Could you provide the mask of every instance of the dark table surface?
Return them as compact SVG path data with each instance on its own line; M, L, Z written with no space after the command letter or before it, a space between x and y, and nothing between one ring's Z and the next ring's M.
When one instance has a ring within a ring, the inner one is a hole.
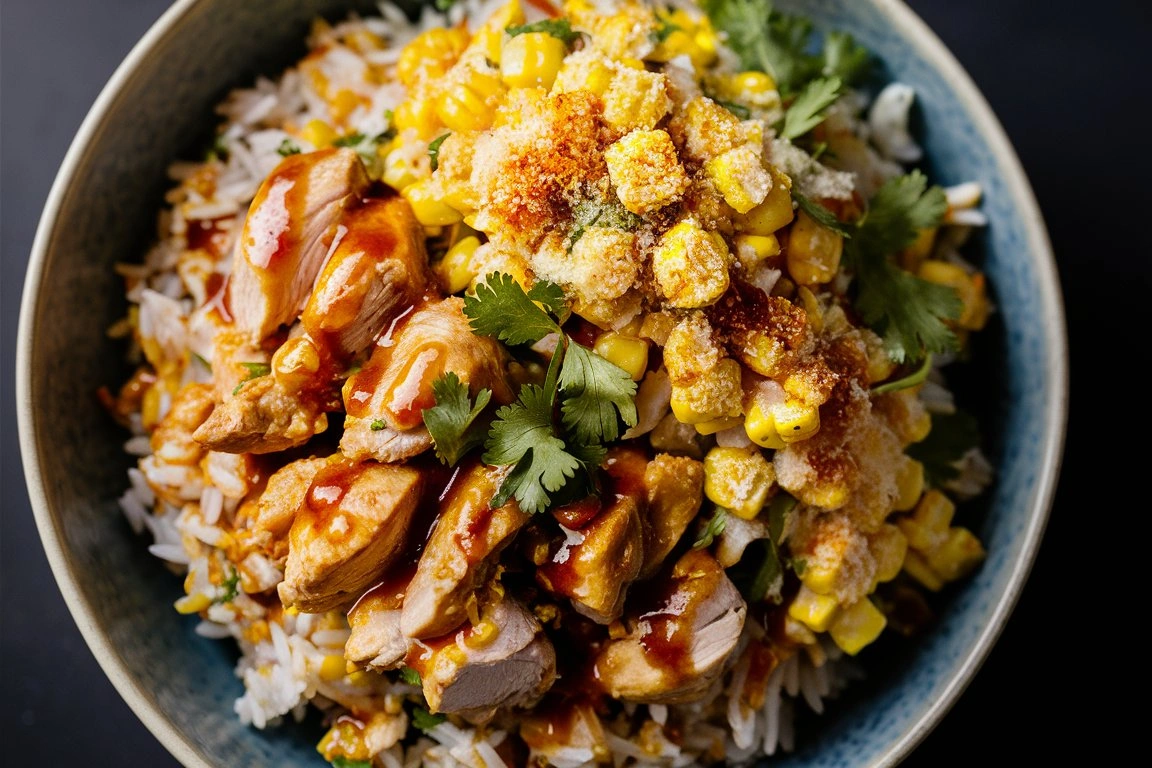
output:
M1149 504L1136 476L1126 474L1117 453L1096 450L1149 420L1123 407L1141 392L1119 386L1141 358L1121 349L1143 327L1138 296L1147 296L1152 283L1146 239L1152 169L1145 139L1152 69L1152 17L1142 2L909 0L957 56L997 111L1032 180L1051 233L1066 294L1072 361L1073 399L1063 477L1043 547L1017 609L983 668L953 710L904 765L919 766L1058 762L1087 755L1091 741L1123 755L1118 724L1102 725L1108 706L1091 698L1110 690L1109 652L1135 654L1141 648L1125 638L1129 619L1143 610L1134 602L1121 609L1124 589L1135 589L1088 526L1109 516L1145 514ZM40 209L73 134L106 79L137 39L168 5L167 0L1 0L0 5L2 209L2 409L3 484L0 537L0 762L12 765L176 766L176 762L137 720L102 674L64 606L37 537L20 466L12 391L17 317L23 276Z

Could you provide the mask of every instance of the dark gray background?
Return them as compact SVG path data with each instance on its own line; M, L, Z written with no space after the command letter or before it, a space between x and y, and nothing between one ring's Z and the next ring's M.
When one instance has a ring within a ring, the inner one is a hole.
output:
M1120 657L1136 660L1143 646L1133 624L1146 610L1119 560L1144 560L1140 551L1096 533L1148 512L1141 476L1126 471L1118 444L1146 435L1146 386L1133 383L1147 343L1125 347L1143 335L1143 311L1151 285L1147 239L1152 171L1146 139L1151 69L1152 16L1143 2L910 0L910 5L934 28L973 76L999 114L1031 177L1049 225L1065 287L1071 343L1073 407L1061 486L1043 548L1019 606L983 669L950 714L905 765L921 767L1085 757L1092 742L1119 756L1126 731L1108 699L1127 678L1114 667ZM0 763L60 766L176 766L174 761L121 701L81 639L58 592L36 534L20 467L12 389L17 318L23 275L41 206L73 134L103 84L127 51L169 4L164 0L0 0L0 114L3 355L0 361L2 476L0 546Z

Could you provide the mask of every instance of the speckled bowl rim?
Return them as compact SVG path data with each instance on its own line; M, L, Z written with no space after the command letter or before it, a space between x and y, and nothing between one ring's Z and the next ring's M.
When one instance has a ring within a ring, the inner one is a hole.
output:
M993 111L965 70L934 32L901 0L870 0L908 42L947 79L988 145L1007 183L1009 193L1020 213L1041 295L1045 343L1055 367L1049 373L1051 385L1045 408L1043 463L1030 501L1026 540L988 624L956 668L944 692L927 706L915 723L893 743L875 767L894 766L908 756L943 717L971 681L1000 634L1027 580L1049 515L1062 458L1067 418L1068 374L1066 329L1061 290L1048 234L1033 191L1016 154ZM45 260L70 182L124 89L156 48L167 38L178 33L182 21L200 0L178 0L158 19L124 59L97 98L78 131L56 176L37 230L25 280L19 321L16 369L16 393L19 435L24 471L37 527L57 584L74 619L95 658L120 695L153 735L187 768L216 768L205 761L182 732L175 728L134 679L99 622L95 610L79 588L78 580L64 548L59 517L49 507L38 460L41 450L34 430L31 359L34 321Z

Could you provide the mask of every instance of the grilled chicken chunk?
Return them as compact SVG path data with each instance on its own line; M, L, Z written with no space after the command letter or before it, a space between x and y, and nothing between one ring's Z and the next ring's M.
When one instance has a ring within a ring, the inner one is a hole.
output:
M286 157L262 184L252 203L234 252L230 286L230 305L236 327L261 340L283 324L291 324L300 312L329 251L342 213L368 189L369 181L361 160L354 150L332 148Z
M393 580L375 587L362 597L349 612L348 619L351 629L351 634L346 642L344 654L347 661L377 670L394 669L404 660L411 642L401 630L400 616L407 589L406 580Z
M267 453L281 451L301 445L328 427L328 420L321 400L313 397L303 397L283 385L277 376L264 375L244 383L235 395L219 405L208 420L195 432L195 439L211 450L233 453Z
M454 372L474 396L482 388L492 389L492 402L505 405L514 399L505 374L505 353L495 340L473 334L463 310L463 300L453 297L420 308L404 319L395 334L382 338L365 367L347 380L344 389L344 402L348 416L340 446L343 453L352 458L372 458L386 462L401 461L431 448L432 440L423 425L422 410L436 405L431 383L447 372Z
M644 559L639 578L649 578L657 572L699 510L703 497L704 472L702 463L691 458L660 454L646 465L644 476L646 503L644 539Z
M317 474L329 462L323 458L310 458L293 461L269 476L265 490L260 494L252 521L252 529L265 548L277 559L287 554L287 543L286 538L298 510L305 504L308 491Z
M301 317L302 324L309 337L334 359L351 359L370 346L394 318L418 301L427 287L427 256L423 231L406 199L395 197L368 200L345 213L336 234L338 241L318 277Z
M627 620L629 635L607 642L595 662L595 675L610 695L623 700L644 703L682 703L698 697L719 678L738 643L746 615L746 605L736 588L713 557L704 550L690 550L678 560L670 572L652 583L651 594L640 595L632 602Z
M644 559L643 534L637 499L631 495L622 495L579 531L564 528L565 538L556 542L548 559L539 565L536 574L537 581L546 589L554 594L570 598L573 609L600 624L609 624L622 614L628 587L638 576Z
M593 706L587 702L573 701L555 704L546 701L542 705L543 711L535 710L526 714L521 721L520 736L531 751L532 765L540 764L547 765L563 764L570 765L611 762L611 752L603 725Z
M340 458L332 460L316 474L294 519L289 535L289 552L285 569L285 578L278 589L283 604L311 614L346 606L375 584L402 553L423 485L421 474L413 468L366 463L356 464Z
M551 686L557 676L555 651L534 616L521 604L509 597L482 605L479 624L467 626L446 639L446 643L424 646L430 649L411 662L422 674L424 695L432 712L458 713L466 717L482 718L498 707L524 707L534 705Z
M509 470L475 463L470 469L461 471L440 511L436 527L426 545L404 602L401 623L404 634L417 638L435 637L451 631L466 619L466 604L477 588L487 581L500 553L529 519L514 499L493 510L489 504Z

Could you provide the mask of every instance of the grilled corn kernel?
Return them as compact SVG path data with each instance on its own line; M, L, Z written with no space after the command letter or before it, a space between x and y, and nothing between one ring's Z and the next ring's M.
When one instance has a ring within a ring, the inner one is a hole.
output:
M486 59L497 64L501 62L502 51L506 27L514 25L521 25L525 23L525 15L519 0L512 0L490 15L482 28L476 33L471 44L473 48L478 47L483 50Z
M339 654L331 654L325 656L320 665L319 672L319 676L323 681L332 682L338 680L344 677L347 671L347 665L344 656Z
M312 119L306 124L301 132L301 138L318 149L329 146L340 137L328 123L318 119Z
M781 248L778 238L773 235L763 236L759 235L741 234L735 237L736 255L746 273L751 273L765 261L780 254Z
M794 281L801 285L811 285L827 283L833 279L838 271L843 250L843 236L821 225L801 210L789 234L787 257L788 270Z
M877 532L869 536L869 549L876 564L875 582L880 583L890 581L898 575L903 565L908 549L907 539L897 526L890 524L884 524Z
M417 220L424 226L443 226L453 224L462 220L462 216L459 212L436 197L431 185L431 179L425 179L409 185L402 190L402 194L408 201Z
M765 504L776 482L775 470L758 448L728 448L717 447L710 450L704 460L705 482L705 493L711 501L730 510L739 517L749 520L755 518Z
M480 243L478 238L474 236L468 236L453 245L435 267L434 270L446 292L452 294L465 290L476 278L478 274L472 263L472 258Z
M950 582L962 578L970 573L985 557L985 551L979 539L967 529L960 527L954 527L949 530L946 538L937 548L925 556L925 561L943 581Z
M705 230L693 220L679 222L664 234L653 256L652 266L655 277L669 305L679 308L697 308L709 305L716 301L729 287L728 261L729 253L723 238L717 233Z
M667 92L664 74L646 72L641 63L640 68L618 67L602 99L605 120L614 127L623 131L638 129L651 130L670 111L672 104Z
M467 46L470 35L466 29L454 28L433 28L421 33L401 50L397 65L397 77L406 87L411 87L420 81L442 77L450 70Z
M867 374L869 383L873 384L887 380L892 375L896 368L896 364L891 358L884 346L883 338L871 331L867 330L863 332L863 336L868 362Z
M694 425L697 432L702 435L712 435L725 430L740 426L743 422L742 417L736 417L719 419Z
M785 443L794 443L809 439L819 431L820 427L819 410L815 407L805 405L802 401L790 397L785 402L773 406L772 409L778 434Z
M984 277L981 273L969 274L960 266L947 262L935 260L926 260L919 267L917 276L929 282L955 288L964 306L956 323L960 328L968 330L980 330L986 325L989 310Z
M668 133L662 130L635 130L609 146L604 155L611 181L622 204L631 212L642 215L665 206L679 199L691 182L678 158L676 149Z
M399 151L399 142L393 143L393 149L386 156L384 162L383 181L394 189L401 192L410 185L417 181L419 177L417 168L413 165L411 157L407 152Z
M554 92L563 93L581 90L588 91L602 97L606 94L612 82L614 72L612 68L601 59L573 58L565 61L562 66L554 84Z
M910 549L906 554L902 570L928 590L935 592L939 591L944 587L944 582L936 572L931 568L923 557L915 551Z
M924 469L923 464L906 455L897 470L896 479L898 493L893 509L901 512L910 511L915 507L921 496L924 486Z
M723 153L709 160L705 166L706 173L731 208L742 214L747 213L764 201L772 187L773 179L769 172L764 169L756 152L747 144Z
M745 422L745 430L748 436L753 442L762 447L776 450L784 448L787 444L781 439L777 429L775 417L771 409L765 407L759 402L754 402L748 410Z
M502 81L493 75L473 70L468 72L465 79L452 84L436 99L436 113L445 126L454 131L482 130L490 126L495 115L492 99L500 94L504 87Z
M839 648L849 655L854 655L877 639L887 624L887 620L883 613L867 598L863 598L852 605L842 609L828 627L828 632Z
M737 416L742 412L741 368L739 363L732 359L722 359L717 366L690 383L682 385L673 384L671 398L671 409L677 420L685 424L698 424Z
M647 368L649 347L648 343L642 339L627 336L614 332L609 332L601 335L597 340L594 347L595 352L626 372L635 381L639 381L643 378Z
M511 87L541 87L547 89L551 88L558 74L567 50L565 43L553 35L542 32L520 34L511 38L504 44L500 60L501 75L504 83Z
M203 593L194 593L196 594L187 595L176 600L174 605L176 610L183 615L196 614L208 608L212 605L212 599Z
M898 523L908 538L910 547L921 552L930 552L942 543L947 536L955 510L955 505L940 491L933 489L924 494L917 505L912 516L901 519Z
M795 215L790 191L792 183L789 177L774 167L768 169L773 181L770 191L761 203L736 218L739 230L745 233L764 236L773 234L793 221Z
M839 608L839 603L835 597L819 594L802 585L788 608L788 616L797 621L801 622L815 632L824 632L828 630L829 626L837 615Z
M399 104L396 108L393 115L393 125L398 131L415 130L420 138L425 139L432 137L439 128L439 122L436 112L434 100L425 98L409 98Z

